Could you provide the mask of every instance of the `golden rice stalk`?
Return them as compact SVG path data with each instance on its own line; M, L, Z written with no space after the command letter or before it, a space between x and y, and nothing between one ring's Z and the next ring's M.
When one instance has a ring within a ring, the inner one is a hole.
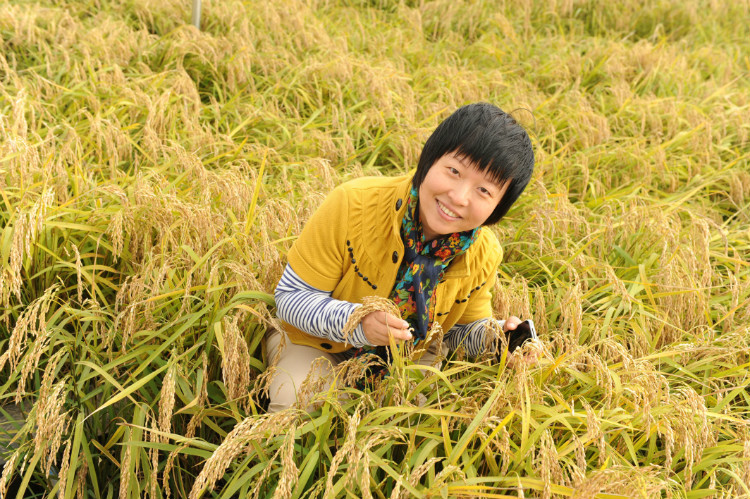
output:
M56 283L45 290L44 294L32 302L20 315L15 325L8 341L6 350L0 357L0 370L4 367L5 363L9 361L11 371L15 371L22 354L23 349L28 345L28 337L30 334L37 338L45 333L46 329L46 316L55 295L60 287L60 283Z
M124 454L120 466L120 480L119 499L128 499L129 495L130 482L132 474L129 469L132 458L132 446L126 443ZM129 438L130 431L126 429Z
M603 466L606 460L606 444L605 437L600 425L600 419L587 401L582 400L582 404L586 412L586 418L588 431L587 435L591 441L596 442L599 453L598 458L599 466Z
M281 457L282 469L277 486L274 492L274 499L287 499L291 498L295 484L297 483L299 471L294 459L294 451L295 435L297 428L293 422L292 426L285 430L287 433L285 440L280 449L281 453Z
M20 404L26 392L26 382L38 365L42 355L47 349L49 345L49 341L50 335L46 329L43 334L34 341L32 349L25 357L19 378L14 401L16 404Z
M372 498L370 482L370 449L378 446L385 442L391 442L404 441L404 434L400 428L379 427L370 429L365 436L360 438L358 445L356 445L353 452L349 455L347 460L349 464L346 475L346 483L343 487L348 488L350 484L355 484L357 479L359 479L360 492L363 496L363 499ZM416 486L419 479L412 483L410 475L409 482Z
M162 485L164 493L164 497L169 498L171 495L171 491L169 483L169 477L174 466L174 461L178 456L180 452L189 446L189 443L185 443L175 449L170 453L168 457L163 471L162 480Z
M465 472L458 466L452 465L447 465L436 475L435 480L431 485L431 489L436 490L440 490L444 484L448 484L450 480L465 480L466 478Z
M372 499L371 487L370 482L371 477L370 466L371 461L370 456L369 449L366 449L362 456L362 457L358 464L360 465L361 469L359 476L359 487L363 497L363 499Z
M568 346L571 347L578 345L582 326L583 311L582 306L582 292L579 284L574 284L570 286L563 299L563 322L562 329L569 332L569 341Z
M551 486L553 481L561 485L563 478L563 474L559 462L559 456L551 435L548 429L543 432L541 446L539 450L539 468L541 477L544 485L542 498L549 499L552 497Z
M133 276L127 276L117 293L115 300L115 309L118 313L115 320L115 323L112 329L116 331L122 329L122 340L121 351L124 352L127 344L134 333L136 328L136 302L130 301L122 308L126 301L126 297L130 296L132 301L133 295L140 296L144 288L142 281L139 279L134 279ZM106 349L111 345L111 335L107 335Z
M636 497L635 493L638 493L637 497L650 498L662 498L666 489L666 496L671 498L670 481L666 480L659 473L664 471L656 466L642 466L635 468L627 466L614 465L606 469L596 470L589 474L583 482L575 488L573 497L577 499L595 499L601 493L617 493L621 494L625 491L630 492L632 497Z
M404 479L400 476L396 479L396 483L394 487L390 496L390 499L399 499L401 496L401 491L403 480Z
M152 427L160 432L154 431L151 432L151 441L155 443L166 442L167 437L160 435L159 432L169 433L171 430L171 421L175 402L176 370L176 364L172 364L168 369L163 382L161 392L159 403L158 425L156 417L152 418ZM151 475L150 479L151 489L151 497L157 497L158 471L158 463L159 451L155 446L149 450L151 461ZM171 357L176 357L175 351Z
M355 447L357 430L361 419L361 414L362 404L359 404L347 423L347 435L344 443L342 447L338 449L332 461L327 475L326 484L324 495L326 499L334 497L334 490L333 481L339 466L343 461L352 451Z
M444 359L443 355L444 333L442 328L436 320L430 328L424 340L420 341L416 344L412 342L405 342L401 345L403 346L404 357L412 361L416 361L420 359L428 349L434 352L438 352L432 365L440 364Z
M0 498L5 498L10 479L15 468L20 454L20 449L21 448L17 449L5 463L2 474L0 477Z
M175 403L176 374L177 368L177 364L173 364L168 369L163 382L159 404L159 412L158 427L161 432L168 433L171 431L171 421ZM177 357L174 351L172 357Z
M76 259L75 265L77 278L77 294L79 303L83 303L83 294L82 271L82 265L80 253L76 244L72 244Z
M691 488L693 477L693 465L701 459L704 449L715 445L717 441L716 435L711 431L711 427L708 421L708 411L705 405L705 400L693 389L689 387L679 388L675 400L674 410L671 414L673 428L675 428L679 437L680 446L685 450L684 458L685 462L684 479L687 488Z
M607 474L597 473L589 477L585 477L578 485L575 489L573 497L577 499L593 499L604 489L606 481L612 478Z
M664 466L666 470L671 470L672 468L674 444L675 442L675 434L669 420L664 418L657 426L657 434L665 441L665 455Z
M324 394L332 382L332 374L334 370L330 361L324 357L318 357L312 363L309 373L297 391L297 398L296 407L301 408L308 408L308 410L312 410L314 403L320 396ZM336 380L337 384L340 381Z
M202 495L204 490L211 487L222 477L232 461L245 450L246 446L252 441L270 434L276 434L291 425L298 417L294 411L283 411L278 413L257 417L248 417L238 424L226 437L222 443L206 461L193 486L189 495L189 499L196 499Z
M542 288L537 287L534 292L533 319L538 333L540 337L546 336L549 332L547 316L548 312L545 299L545 294Z
M267 465L260 474L256 480L256 483L251 495L248 496L252 499L259 499L262 489L267 485L267 481L274 467ZM267 461L270 463L277 462L278 459L283 450L283 445L276 450L276 451L272 457Z
M78 499L84 499L86 496L87 487L86 486L86 481L88 474L88 460L83 460L82 464L77 474L76 482L77 480L76 497Z
M190 292L193 285L194 272L188 272L188 275L186 276L183 297L181 303L180 309L177 315L183 315L188 312L191 296Z
M247 343L237 324L239 318L235 317L230 319L224 318L222 322L224 326L224 350L222 358L222 375L223 381L227 389L227 395L229 399L237 399L247 396L250 383L250 358Z
M60 470L58 474L59 479L58 486L58 499L65 499L65 491L67 484L67 477L69 469L70 463L70 459L72 439L68 439L66 442L65 448L62 459L61 464Z
M378 356L370 354L364 354L341 362L334 367L335 377L339 381L342 386L354 386L357 382L363 378L371 367L376 366L383 365L383 360Z
M632 304L634 300L628 292L622 280L616 274L614 269L608 264L604 264L607 280L612 286L615 295L619 296L623 307L629 312L632 310Z
M572 466L574 473L573 481L575 485L581 484L586 477L587 464L585 456L585 448L580 438L575 434L573 434L573 439L575 446L575 466Z
M613 399L616 389L615 375L608 367L606 362L595 352L587 352L585 351L580 354L581 359L585 359L587 368L589 372L593 372L596 378L597 385L603 389L603 396L602 401L605 407L609 407Z
M269 363L269 367L255 379L254 386L248 393L248 399L255 401L256 404L260 405L259 398L264 397L268 398L271 384L273 378L276 374L276 367Z
M124 240L123 234L124 230L123 228L125 223L124 219L125 217L124 210L118 210L111 218L106 230L106 234L108 235L113 247L113 261L116 262L122 253Z
M349 318L344 326L342 331L345 339L348 339L354 330L365 316L372 312L378 311L382 311L400 318L400 313L397 306L390 300L386 298L374 296L367 296L362 298L362 306L356 308Z
M504 476L507 472L511 461L513 456L510 447L510 435L505 425L501 430L501 435L499 447L499 452L502 458L501 473Z
M188 424L185 435L189 439L194 437L196 430L202 424L203 410L208 400L208 393L207 389L208 383L208 360L205 351L201 353L203 369L203 374L200 387L198 391L196 406L197 410L192 416ZM252 399L252 393L248 396ZM256 379L256 388L258 383Z
M742 481L746 484L750 484L750 437L746 428L744 432L744 437L742 441L743 445L742 456L743 463L742 468Z
M66 380L62 378L53 388L49 397L39 398L34 407L35 420L37 428L34 437L34 453L43 456L41 462L48 475L57 459L57 453L61 445L63 434L67 431L68 423L68 413L63 411L66 394Z
M507 340L501 322L493 318L490 318L485 325L485 329L484 350L487 354L496 355L503 351L507 350L508 346Z
M41 163L38 149L29 144L27 139L25 127L21 130L6 130L4 121L0 123L0 136L4 139L3 144L0 148L0 154L13 158L8 165L10 176L11 184L20 185L28 185L31 180L31 175L38 170Z
M407 480L409 484L415 487L419 485L420 481L425 474L439 462L445 458L439 457L432 457L412 471Z
M48 360L43 374L39 392L39 399L48 399L51 395L53 382L55 381L55 372L63 356L67 353L65 349L60 349Z
M19 212L14 226L10 256L10 280L8 288L0 290L3 294L3 301L7 306L9 295L15 295L20 300L20 291L22 283L21 272L24 260L31 255L33 245L42 229L47 213L54 201L54 190L50 187L41 195L28 212Z

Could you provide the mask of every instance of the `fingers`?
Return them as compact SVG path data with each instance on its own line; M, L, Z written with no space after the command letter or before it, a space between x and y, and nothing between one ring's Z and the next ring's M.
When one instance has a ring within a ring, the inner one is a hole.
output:
M390 337L397 341L406 341L412 339L412 334L408 331L409 323L393 315L382 312L372 312L363 318L361 322L366 337L369 343L376 346L382 346L390 344Z
M506 331L511 330L515 330L518 326L520 324L524 321L515 316L510 316L506 321L503 327L503 330Z
M382 312L384 316L384 324L389 327L394 329L403 330L408 329L409 323L393 315Z
M383 320L385 329L384 334L386 341L389 335L392 335L394 339L402 341L409 340L413 337L408 330L409 326L408 322L401 319L390 314L384 313L384 317Z

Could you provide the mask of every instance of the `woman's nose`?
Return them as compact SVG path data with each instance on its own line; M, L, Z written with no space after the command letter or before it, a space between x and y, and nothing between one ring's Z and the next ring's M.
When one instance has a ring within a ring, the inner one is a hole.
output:
M469 195L469 186L464 183L460 183L457 185L455 185L451 192L451 197L452 202L458 206L464 206L468 203Z

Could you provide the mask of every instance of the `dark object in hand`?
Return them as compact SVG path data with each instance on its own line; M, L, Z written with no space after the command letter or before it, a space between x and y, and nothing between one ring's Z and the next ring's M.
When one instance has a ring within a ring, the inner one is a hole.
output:
M534 325L532 320L526 320L518 325L515 330L509 330L505 332L506 338L508 341L508 352L513 353L518 348L522 346L524 342L530 339L536 339L537 336Z

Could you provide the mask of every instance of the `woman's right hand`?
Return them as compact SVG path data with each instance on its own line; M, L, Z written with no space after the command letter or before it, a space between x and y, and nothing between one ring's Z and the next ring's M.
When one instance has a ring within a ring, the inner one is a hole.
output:
M368 314L362 318L361 323L366 338L371 345L378 346L382 346L389 345L389 336L393 336L394 340L399 341L411 340L412 336L408 329L410 324L400 318L382 311L375 311Z

